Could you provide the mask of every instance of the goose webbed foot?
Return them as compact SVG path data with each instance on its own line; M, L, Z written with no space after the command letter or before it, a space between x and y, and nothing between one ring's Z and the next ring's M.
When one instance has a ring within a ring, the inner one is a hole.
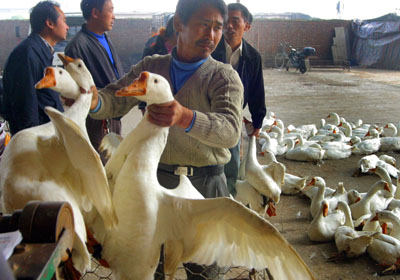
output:
M75 268L73 264L71 254L69 250L68 251L68 255L69 255L68 259L64 262L60 263L61 272L63 279L68 280L79 280L81 277L81 273L77 270Z

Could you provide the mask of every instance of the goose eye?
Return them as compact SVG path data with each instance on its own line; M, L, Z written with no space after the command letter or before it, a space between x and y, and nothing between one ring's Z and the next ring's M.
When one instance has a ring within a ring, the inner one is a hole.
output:
M155 78L154 83L158 83L158 80L156 79Z
M81 68L83 66L80 64L78 64L78 67Z
M61 69L59 72L60 76L62 73Z

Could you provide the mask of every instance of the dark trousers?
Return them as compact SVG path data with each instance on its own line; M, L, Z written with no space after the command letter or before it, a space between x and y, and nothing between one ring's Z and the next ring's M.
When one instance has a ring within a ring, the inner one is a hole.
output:
M224 165L224 172L226 176L228 189L230 193L234 198L236 194L236 187L235 187L238 176L240 164L240 149L241 141L239 141L239 143L234 147L230 149L229 150L231 154L231 159L228 163Z

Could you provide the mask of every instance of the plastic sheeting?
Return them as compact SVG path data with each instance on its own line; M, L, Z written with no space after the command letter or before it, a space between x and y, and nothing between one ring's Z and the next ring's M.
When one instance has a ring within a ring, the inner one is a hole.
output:
M376 19L364 21L353 22L352 27L355 37L352 53L353 55L353 62L361 66L388 69L395 69L400 70L400 17L392 15L387 15Z

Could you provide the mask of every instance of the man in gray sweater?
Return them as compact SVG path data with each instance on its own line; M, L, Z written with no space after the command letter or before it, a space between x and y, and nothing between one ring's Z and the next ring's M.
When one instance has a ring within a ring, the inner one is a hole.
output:
M93 97L90 116L97 119L102 119L121 116L125 114L140 101L133 97L115 97L115 91L131 83L143 70L159 74L166 78L170 83L175 100L170 103L162 105L152 105L148 107L148 117L151 122L157 125L170 127L167 143L164 151L161 157L157 175L161 185L167 188L174 188L179 184L179 174L185 174L204 197L209 198L229 195L223 166L231 159L229 149L237 144L241 131L243 96L243 88L239 75L229 64L224 64L215 60L210 55L221 40L223 25L226 19L226 6L223 0L180 0L177 5L174 20L174 27L178 34L177 45L171 54L148 56L130 69L132 70L115 83L107 86L97 94L97 90L93 88ZM212 273L206 272L207 278L213 278ZM196 275L191 275L188 279L196 279ZM199 279L205 279L198 275Z

